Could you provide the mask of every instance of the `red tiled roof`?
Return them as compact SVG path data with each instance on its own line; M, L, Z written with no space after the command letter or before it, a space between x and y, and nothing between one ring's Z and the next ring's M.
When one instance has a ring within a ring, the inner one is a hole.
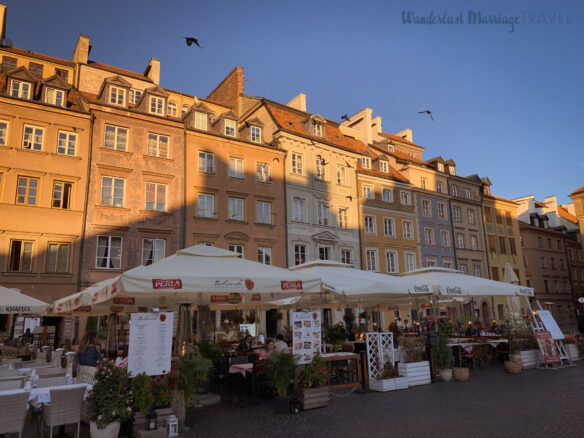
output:
M584 193L584 186L581 187L572 192L571 195L575 195L577 194Z
M558 206L558 215L569 221L577 224L578 222L577 217L571 214L567 209L562 206Z
M397 151L390 151L379 146L375 144L374 145L370 145L370 147L374 148L376 150L395 157L402 160L414 162L414 163L422 165L428 165L424 161L420 160L405 153Z
M13 47L11 48L2 48L2 50L25 56L28 56L43 60L50 62L58 63L73 67L75 64L71 61L42 54L18 48Z
M152 82L151 79L144 75L134 72L116 67L111 66L93 61L89 60L87 66L93 67L108 71L117 74L131 77L145 81Z
M398 180L409 183L409 180L393 167L388 163L388 172L382 172L377 169L364 169L358 162L357 169L359 171L372 175L385 178L390 178ZM385 153L385 151L379 149L369 145L369 149L371 149L374 154L380 155L381 153Z
M381 135L382 135L393 140L394 140L412 145L418 147L423 147L419 145L418 145L403 138L399 136L393 134L382 132L381 131Z

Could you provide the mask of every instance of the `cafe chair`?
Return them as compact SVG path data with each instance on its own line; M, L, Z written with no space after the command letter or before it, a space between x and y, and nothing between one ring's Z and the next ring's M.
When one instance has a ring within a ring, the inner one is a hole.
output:
M18 433L19 438L21 438L27 412L27 407L29 394L25 391L20 393L0 395L0 434Z
M77 424L77 432L76 437L79 438L81 415L81 410L86 389L85 385L66 389L58 389L50 391L50 397L51 401L43 406L43 423L41 426L41 438L43 437L45 425L50 427L50 438L52 438L53 427L68 424Z
M0 380L0 391L4 391L18 389L22 389L24 386L24 378L15 378L13 379L4 379Z
M66 375L61 375L52 377L45 376L39 376L38 382L37 383L37 387L40 388L55 386L67 385L67 379Z

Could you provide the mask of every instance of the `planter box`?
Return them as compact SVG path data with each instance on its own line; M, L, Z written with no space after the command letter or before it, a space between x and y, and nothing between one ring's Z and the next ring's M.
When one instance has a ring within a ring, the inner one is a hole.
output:
M428 361L420 361L422 362L406 363L398 362L398 368L399 374L407 378L408 386L415 386L420 385L427 384L431 383L430 367Z
M531 368L535 368L537 365L538 357L540 353L539 349L535 350L527 350L521 351L518 353L521 357L522 363L524 369Z
M566 350L570 359L573 361L582 359L579 355L578 349L576 344L565 344Z
M396 377L398 378L386 379L374 379L370 380L369 385L370 390L384 392L401 389L407 389L409 385L408 384L408 377Z
M303 410L307 410L321 407L328 406L330 401L330 395L328 386L320 388L304 388L298 392L298 397L301 403Z

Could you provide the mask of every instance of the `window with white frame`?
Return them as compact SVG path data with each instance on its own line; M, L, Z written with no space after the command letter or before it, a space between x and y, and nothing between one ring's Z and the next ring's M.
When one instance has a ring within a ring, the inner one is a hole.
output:
M470 209L467 210L467 215L468 223L471 224L475 224L475 214L474 210Z
M151 133L149 133L148 138L147 155L155 157L165 158L169 158L169 138L168 136Z
M261 128L256 126L251 126L251 141L257 143L261 143Z
M123 237L102 235L98 235L97 238L96 261L96 268L105 269L121 269L122 239Z
M403 220L402 223L402 228L403 238L406 239L414 239L413 222L407 220Z
M457 186L453 185L451 187L451 192L452 196L458 196L458 193Z
M402 205L411 205L411 196L409 192L401 191L400 192L400 201Z
M156 96L150 96L150 104L149 106L151 115L152 114L164 116L164 98Z
M66 102L64 90L53 88L47 88L45 92L45 103L62 107L64 107Z
M3 120L0 120L0 146L5 146L7 145L8 127L8 122Z
M16 240L12 240L10 246L10 253L9 270L13 272L31 272L33 263L33 241Z
M132 104L136 105L140 100L142 96L142 91L135 89L130 89L129 94L129 102Z
M114 86L110 86L110 90L109 101L110 104L125 106L125 89L118 87Z
M125 179L111 176L102 176L101 193L101 205L108 206L118 207L122 207L124 203L124 195Z
M305 210L305 199L301 198L294 197L293 200L293 215L292 219L293 221L304 222L306 221Z
M320 158L316 158L315 163L315 170L316 168L315 174L315 178L321 180L326 180L326 167L323 163L325 161Z
M363 184L362 187L363 193L363 197L366 199L375 199L374 188L372 185Z
M239 244L229 244L228 246L228 250L234 252L238 254L239 258L243 258L244 250L244 246Z
M417 262L416 261L416 253L408 252L404 252L405 264L405 269L407 273L416 269Z
M465 188L465 198L467 199L471 199L471 190L469 188Z
M150 182L146 182L145 210L158 211L166 211L167 185L165 184Z
M342 248L340 251L341 263L346 263L344 264L352 265L353 263L352 250L350 249Z
M455 167L451 165L450 165L448 169L449 169L449 171L450 175L454 175L456 174L455 169Z
M208 117L206 113L196 112L195 113L195 128L201 130L207 130L207 125Z
M47 257L46 272L59 273L67 273L69 270L69 257L71 245L70 243L49 243Z
M384 236L387 237L395 237L395 220L392 218L384 218Z
M444 164L442 163L437 163L437 167L438 171L443 172L444 172Z
M17 181L16 204L25 205L37 205L39 183L39 179L23 176L18 176Z
M378 270L378 254L377 249L366 249L366 270L369 271L377 272Z
M388 162L386 161L381 160L380 162L379 160L379 165L381 173L382 172L387 173L389 172L388 167L389 169Z
M231 119L225 119L224 122L224 130L225 128L224 134L228 136L235 137L236 133L236 121Z
M434 245L434 230L430 228L424 228L424 243L427 245Z
M110 125L105 124L104 133L104 148L109 149L121 151L127 151L128 143L128 129L126 128Z
M441 230L440 232L441 244L444 247L450 247L450 238L449 231L445 230Z
M270 171L270 165L266 163L262 163L258 162L256 164L256 181L261 182L268 182L271 180Z
M303 156L299 154L295 153L292 153L291 156L292 174L302 175L303 173Z
M341 185L346 185L346 169L344 166L338 165L337 166L337 183Z
M319 255L319 260L330 260L332 251L330 246L326 245L319 245L318 249Z
M422 215L427 217L431 217L432 216L431 211L431 204L429 200L423 200L421 201L422 211Z
M462 249L466 248L465 247L464 235L461 233L457 233L456 236L456 247Z
M474 265L473 268L473 275L476 277L480 277L481 275L481 269L479 265Z
M210 194L206 194L200 193L198 196L198 200L197 205L198 213L197 213L199 217L209 218L213 218L215 214L214 205L214 195Z
M461 273L466 275L467 273L467 265L465 264L459 264L459 269Z
M198 169L200 172L211 173L215 173L215 162L214 157L215 157L213 153L204 152L200 151L199 154L199 158Z
M30 99L32 86L31 82L27 82L15 79L11 80L10 96L25 99Z
M57 154L63 155L74 156L76 155L77 134L75 133L67 132L63 131L59 131L58 133Z
M384 188L382 191L382 200L385 202L393 202L393 190L391 189Z
M370 169L371 167L371 159L368 157L362 157L361 160L361 166L365 169Z
M387 273L389 273L394 274L399 272L398 265L398 253L395 251L387 250L385 251L386 259L386 263Z
M71 201L72 183L68 182L58 181L54 181L53 186L51 205L54 208L67 209L71 209Z
M439 193L443 193L443 182L441 181L437 181L436 184L436 191Z
M257 223L266 224L271 224L271 202L259 201L257 203Z
M376 233L376 220L375 216L368 215L364 215L364 223L365 233L371 235L375 235Z
M426 256L426 267L436 267L437 265L437 261L435 256Z
M298 265L305 263L307 259L306 256L307 252L305 244L294 244L294 256L295 266Z
M229 160L228 172L228 176L236 178L244 178L244 160L239 158L230 157Z
M178 115L178 107L176 103L172 101L168 101L167 108L167 115L173 117L177 117Z
M229 219L236 221L244 221L244 199L229 197Z
M447 208L446 204L442 202L438 202L437 204L438 208L438 215L439 219L443 220L447 220L448 219L447 212Z
M476 251L477 249L478 251L478 240L477 236L473 235L470 236L471 245L471 249Z
M143 238L142 261L142 265L146 266L157 262L164 259L166 255L166 240L157 238Z
M317 220L319 225L328 225L329 223L329 208L327 204L325 202L319 201L317 207Z
M348 217L347 212L348 208L344 207L340 207L338 211L338 224L339 228L344 228L345 230L348 226Z
M23 129L22 148L30 150L41 151L43 148L44 132L44 128L39 127L30 125L24 125Z
M323 137L323 125L314 121L313 120L312 127L312 134L319 137Z
M461 212L460 207L456 206L453 207L453 212L454 220L457 222L461 222Z
M428 188L427 182L427 178L421 177L421 188L427 190Z
M272 257L272 248L270 247L258 247L257 250L257 261L260 263L267 265L271 265Z
M451 269L453 268L453 263L451 258L447 257L443 257L442 260L442 264L444 268Z

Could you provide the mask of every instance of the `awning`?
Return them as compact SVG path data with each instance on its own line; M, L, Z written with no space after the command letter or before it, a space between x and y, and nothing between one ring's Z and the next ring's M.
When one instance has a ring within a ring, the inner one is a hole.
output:
M10 289L0 286L0 314L40 314L44 313L48 306L48 304L44 302L23 294L17 289Z

